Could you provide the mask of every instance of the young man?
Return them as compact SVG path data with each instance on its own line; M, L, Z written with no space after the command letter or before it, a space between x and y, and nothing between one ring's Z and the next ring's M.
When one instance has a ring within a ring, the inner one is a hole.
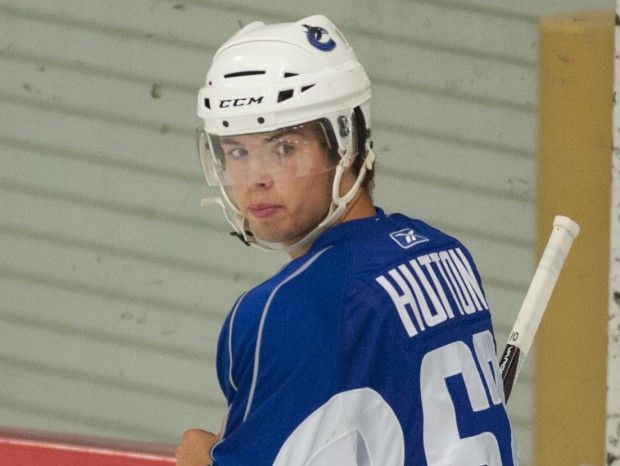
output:
M219 341L217 363L219 380L230 408L219 435L196 429L186 432L176 452L179 466L215 464L219 466L258 465L296 466L401 465L515 465L516 451L506 411L489 310L473 260L463 244L422 222L397 214L388 215L373 206L371 194L374 156L369 139L370 115L370 82L348 43L332 23L324 16L313 16L294 23L270 25L250 23L218 50L198 99L198 113L205 125L197 133L200 156L208 183L221 188L219 202L237 236L245 242L266 249L284 249L292 259L278 274L238 298L224 324Z

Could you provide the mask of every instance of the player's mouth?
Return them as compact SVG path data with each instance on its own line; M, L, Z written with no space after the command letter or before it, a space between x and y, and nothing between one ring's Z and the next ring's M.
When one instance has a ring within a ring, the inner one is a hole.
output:
M262 219L270 217L280 211L283 207L283 206L272 204L253 204L248 207L249 212L254 218Z

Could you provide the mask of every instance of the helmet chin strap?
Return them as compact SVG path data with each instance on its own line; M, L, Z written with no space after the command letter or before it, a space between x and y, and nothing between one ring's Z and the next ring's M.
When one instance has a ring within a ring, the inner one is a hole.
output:
M354 198L358 192L368 170L372 170L375 158L374 152L368 146L366 157L355 182L346 194L340 197L340 190L341 180L345 170L350 164L351 154L344 155L337 167L332 185L332 201L328 212L325 218L311 231L306 236L296 243L287 247L285 252L290 253L313 242L321 233L331 226L338 222L345 212L348 205Z
M322 233L328 228L336 223L344 214L348 205L354 198L358 192L367 172L373 169L375 154L368 144L366 148L367 154L364 163L361 167L355 182L348 192L340 197L340 187L343 174L350 164L354 154L350 154L350 144L344 150L341 159L336 169L332 186L332 200L327 215L318 225L299 241L286 247L275 247L273 243L268 243L253 235L249 228L247 220L237 208L221 185L222 196L203 199L201 205L205 207L212 205L219 205L222 209L227 222L235 229L231 234L237 237L247 245L253 246L263 250L283 250L290 254L299 249L310 244ZM234 218L230 216L224 201L231 208Z
M218 205L222 209L225 219L234 230L230 234L240 239L246 246L253 246L259 249L272 251L277 249L269 246L262 243L253 236L245 226L247 222L245 218L236 208L232 203L226 194L221 197L215 197L203 198L201 202L201 207L208 207L212 205ZM234 217L231 218L224 202L224 199L233 212Z

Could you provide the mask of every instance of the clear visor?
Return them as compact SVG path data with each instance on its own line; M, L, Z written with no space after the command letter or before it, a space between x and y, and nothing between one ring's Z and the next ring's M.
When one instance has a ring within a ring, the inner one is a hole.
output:
M212 186L228 186L261 184L279 180L288 180L326 172L334 169L339 161L334 137L330 135L330 124L323 119L311 122L287 127L267 132L220 136L207 133L199 127L196 131L196 136L199 155L207 183Z

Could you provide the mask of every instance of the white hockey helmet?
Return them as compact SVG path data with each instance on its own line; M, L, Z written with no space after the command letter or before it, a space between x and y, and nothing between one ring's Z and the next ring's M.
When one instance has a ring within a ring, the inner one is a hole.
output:
M373 168L374 154L367 146L366 159L360 170L357 181L349 193L340 197L339 188L343 171L350 166L357 153L357 132L354 126L354 108L359 107L363 113L367 128L370 129L370 81L352 49L344 37L331 21L322 15L315 15L296 22L268 25L258 21L247 25L230 38L215 54L204 85L199 91L197 113L204 121L204 127L197 130L198 148L207 183L220 187L222 198L207 199L205 203L217 203L223 207L227 219L239 237L249 244L275 249L254 236L226 188L228 184L217 142L220 137L269 132L319 121L327 134L326 139L335 142L340 160L334 164L335 173L332 190L332 204L323 221L308 235L298 243L287 248L293 249L309 242L325 229L336 222L358 190L367 171ZM232 210L231 216L226 207Z

